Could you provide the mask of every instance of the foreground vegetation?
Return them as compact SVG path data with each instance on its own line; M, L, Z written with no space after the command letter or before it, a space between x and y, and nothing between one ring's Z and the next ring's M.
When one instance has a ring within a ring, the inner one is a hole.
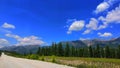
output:
M9 53L7 53L5 54L11 55L17 57L25 58L28 59L39 60L49 62L60 64L71 66L79 68L120 68L120 59L105 58L90 58L76 57L63 57L53 56L55 55L51 56L41 56L34 54L24 56L19 54L14 55L16 54L14 53L15 54L11 53L13 54Z
M6 52L6 54L17 57L25 58L29 59L38 60L50 62L61 64L72 66L79 68L120 68L120 46L117 47L119 48L111 48L108 46L104 47L100 47L98 44L96 47L89 46L89 47L80 48L76 48L72 46L71 46L67 43L68 44L64 45L61 43L57 44L53 43L52 46L44 47L39 47L37 52L35 53L37 54L33 54L30 50L30 53L29 54L23 53L25 54L18 54L14 52Z

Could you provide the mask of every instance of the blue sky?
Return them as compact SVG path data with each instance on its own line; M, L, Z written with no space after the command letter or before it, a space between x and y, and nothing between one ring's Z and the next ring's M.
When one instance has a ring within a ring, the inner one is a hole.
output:
M73 40L77 40L82 39L80 40L88 39L92 39L96 38L105 39L115 38L120 36L120 28L119 30L120 22L120 1L118 0L0 0L0 45L17 45L40 44L40 45L45 44L50 44L51 42L55 42Z

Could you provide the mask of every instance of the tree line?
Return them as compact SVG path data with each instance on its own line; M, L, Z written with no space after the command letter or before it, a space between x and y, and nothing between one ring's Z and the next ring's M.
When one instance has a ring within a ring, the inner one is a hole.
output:
M69 57L84 57L99 58L119 58L120 60L120 45L116 48L110 48L109 46L101 47L99 46L101 45L96 45L96 47L92 47L92 46L81 48L77 48L73 46L70 46L67 42L66 45L64 45L61 43L55 44L57 43L53 43L52 46L43 47L39 47L38 52L37 50L37 55L44 56L50 56L54 55L54 56Z

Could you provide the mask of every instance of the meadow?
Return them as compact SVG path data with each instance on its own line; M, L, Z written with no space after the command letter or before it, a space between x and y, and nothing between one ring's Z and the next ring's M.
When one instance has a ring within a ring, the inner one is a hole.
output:
M75 67L80 68L120 68L120 59L116 59L106 58L90 58L76 57L62 57L48 56L44 56L44 61L58 63L58 64L62 64ZM40 60L42 59L43 61L43 57L39 57L39 61Z

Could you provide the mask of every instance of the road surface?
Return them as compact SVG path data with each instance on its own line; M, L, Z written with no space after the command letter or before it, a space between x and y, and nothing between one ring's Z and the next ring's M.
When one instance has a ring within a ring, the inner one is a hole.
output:
M0 58L0 68L74 68L72 67L71 67L64 65L55 64L53 63L40 61L34 60L25 59L21 58L17 58L5 55L3 52L2 55Z

